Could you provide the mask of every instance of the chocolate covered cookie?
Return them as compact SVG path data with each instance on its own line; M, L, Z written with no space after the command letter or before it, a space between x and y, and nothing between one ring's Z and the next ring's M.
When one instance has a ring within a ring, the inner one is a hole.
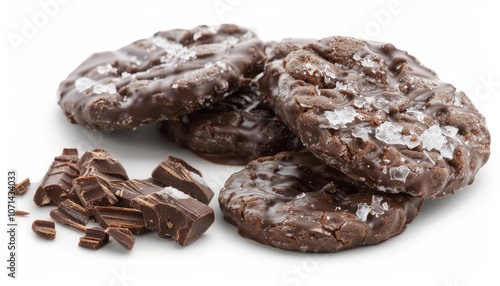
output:
M273 111L260 100L258 89L250 87L245 87L208 108L185 115L173 120L163 122L161 128L162 132L174 140L178 145L189 149L198 155L212 162L231 165L243 165L259 157L273 155L281 151L295 151L303 148L301 141L275 115Z
M307 252L335 252L360 246L376 244L404 231L406 227L417 215L422 202L421 198L405 194L390 194L376 191L329 166L308 152L283 152L271 157L263 157L249 163L246 168L232 175L226 183L219 196L219 203L225 219L237 227L240 235L254 240L260 243L288 250Z
M366 41L343 37L330 37L312 43L289 53L284 59L282 65L285 71L279 78L278 93L274 106L277 115L299 136L306 147L319 158L353 178L381 191L392 193L404 193L432 199L454 192L471 183L480 167L487 162L490 152L490 135L483 117L463 92L456 90L453 85L440 81L435 72L424 66L412 56L390 44Z
M248 29L226 24L217 27L199 26L190 30L178 29L155 33L152 37L137 41L118 50L94 54L85 61L59 85L59 104L71 122L103 130L134 129L143 124L156 122L185 114L211 105L237 90L246 78L252 78L262 70L262 60L264 56L264 44Z

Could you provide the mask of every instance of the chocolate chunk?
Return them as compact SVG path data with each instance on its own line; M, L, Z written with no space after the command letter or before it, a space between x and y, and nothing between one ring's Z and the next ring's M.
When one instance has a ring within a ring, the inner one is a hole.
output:
M112 237L118 242L126 248L130 250L132 249L135 243L135 239L132 233L129 229L125 228L120 228L110 227L105 230L108 235Z
M130 230L133 234L140 234L147 231L142 213L135 209L121 207L109 206L92 206L88 211L89 213L96 221L101 227L106 228L112 227L119 228L126 228Z
M37 189L34 195L33 199L36 205L39 206L54 204L58 205L61 202L66 198L71 186L73 179L79 176L79 170L76 166L78 159L77 149L63 149L62 155L55 157L54 160L48 170Z
M58 207L59 210L64 213L73 220L78 223L85 225L88 223L90 217L86 210L80 205L74 202L69 200L64 200Z
M15 213L16 216L27 216L31 213L24 211L20 210L16 210Z
M84 177L79 177L73 180L74 191L78 197L80 201L83 206L87 207L91 205L103 205L103 206L116 204L118 200L113 194L106 186L103 182L103 180L95 176L88 176Z
M77 163L81 176L94 176L98 178L103 185L110 189L116 184L128 180L128 176L123 166L109 153L103 149L97 148L90 151L85 152Z
M50 240L54 240L56 235L55 224L53 221L39 220L35 220L32 224L32 229L39 237Z
M138 180L134 179L123 182L114 186L111 192L118 198L118 202L115 206L130 207L130 201L138 196L145 195L152 193L157 192L163 189L166 186L153 178L151 178L144 180Z
M147 228L155 232L161 237L172 237L176 242L182 246L186 246L199 237L207 230L214 221L214 212L211 208L183 192L171 187L166 187L163 191L136 198L132 200L131 205L142 212Z
M301 140L291 132L282 121L277 118L271 108L264 104L259 97L259 90L252 86L242 88L233 94L207 108L173 119L162 122L161 132L174 140L180 146L191 150L200 157L215 163L229 165L245 165L250 161L259 157L273 155L281 151L297 151L303 148Z
M202 176L201 172L193 167L183 160L172 156L170 156L158 165L152 172L152 177L158 181L168 186L170 186L179 190L208 205L210 201L213 197L214 193L206 183Z
M76 203L72 201L67 199L62 202L57 208L51 210L50 215L54 220L62 224L67 225L79 231L85 232L85 226L89 220L89 216L87 212L83 207Z
M264 56L264 45L252 31L235 25L224 24L217 27L199 26L189 30L179 29L158 32L151 37L136 41L116 51L103 52L92 55L78 67L60 84L59 91L60 97L59 104L71 122L102 130L135 129L143 124L152 123L195 111L221 100L238 89L247 78L252 78L262 70L262 60Z
M29 188L31 184L29 178L27 178L22 181L14 186L13 190L16 195L21 195L25 193Z
M81 237L78 245L81 247L90 249L95 250L100 248L109 241L109 236L105 231L105 230L98 228L87 228L85 231L85 236Z

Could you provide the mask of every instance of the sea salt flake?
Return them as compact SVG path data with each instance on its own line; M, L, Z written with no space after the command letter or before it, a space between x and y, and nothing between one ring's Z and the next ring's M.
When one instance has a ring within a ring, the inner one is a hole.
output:
M336 84L335 89L338 90L343 90L348 91L355 92L355 90L349 83L345 83L337 81Z
M93 93L98 94L114 94L117 92L115 84L111 83L107 84L103 84L99 83L93 86Z
M361 59L361 56L357 53L356 52L353 56L353 58L356 62L357 61Z
M234 45L238 43L239 41L239 39L233 36L229 36L227 39L222 42L223 44L230 45Z
M127 78L131 77L131 74L127 72L122 72L121 75L122 78Z
M410 168L404 165L397 167L392 167L389 169L390 179L391 180L396 180L404 182L406 182L406 180L411 170L410 169Z
M358 208L356 212L357 217L361 220L364 221L368 220L367 219L367 217L371 210L371 207L369 206L365 203L360 203L359 205L358 203Z
M197 173L189 171L190 176L199 184L202 185L207 185L207 184L204 178L197 174Z
M196 51L191 50L187 50L178 57L185 62L196 59L197 56Z
M208 69L209 68L213 67L215 65L211 62L208 62L204 64L204 68Z
M447 143L447 139L442 134L440 126L436 124L426 130L421 134L420 139L422 142L423 147L428 150L431 151L432 149L439 150Z
M352 136L356 138L359 138L366 142L367 141L369 140L370 136L371 135L369 135L372 131L370 127L363 127L357 126L353 129L352 134Z
M389 209L389 204L388 206L387 202L382 203L383 199L383 197L381 197L373 195L372 198L371 205L365 204L367 203L362 203L358 204L358 210L357 208L356 214L360 220L364 221L368 220L367 219L368 214L371 214L377 217L382 214Z
M375 137L380 140L388 144L395 144L406 145L408 148L412 149L421 144L420 139L414 139L412 135L402 135L403 127L395 123L389 122L385 122L376 128L376 132Z
M374 62L371 58L367 57L366 57L361 61L361 65L365 67L367 67L374 68L376 64L376 62Z
M388 206L387 203L381 204L381 203L383 199L384 198L373 195L372 198L372 202L370 208L370 212L371 214L376 216L377 217L380 215L384 214L385 211L388 210Z
M102 75L106 75L112 72L112 73L116 73L117 71L117 69L112 66L112 65L108 63L109 64L104 65L100 65L96 67L97 73L98 73Z
M413 108L409 108L406 112L413 115L419 122L423 122L424 118L425 120L426 114L423 112Z
M166 188L159 192L157 193L161 195L165 194L172 198L179 200L192 198L187 194L178 190L178 189L171 187L166 187Z
M86 77L82 77L75 80L75 87L77 90L80 93L90 88L96 84L97 83L96 81Z
M442 134L448 137L454 138L458 132L458 128L451 126L443 126L441 129Z
M358 114L352 107L344 107L343 109L332 111L325 111L325 115L328 121L331 128L337 129L346 127L346 124L349 123L353 122L355 118Z

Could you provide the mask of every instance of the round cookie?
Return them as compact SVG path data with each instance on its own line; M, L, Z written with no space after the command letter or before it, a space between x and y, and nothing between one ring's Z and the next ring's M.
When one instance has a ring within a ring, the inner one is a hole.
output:
M161 130L179 145L191 150L199 156L215 163L230 165L245 165L249 162L259 157L273 155L281 151L296 151L304 148L300 140L287 128L283 122L276 117L271 109L262 103L259 97L259 92L256 88L248 86L239 90L233 94L209 107L162 123Z
M59 104L71 122L103 130L134 129L143 124L156 122L185 114L211 105L237 90L246 78L252 78L261 71L265 48L263 42L258 39L253 32L235 25L226 24L217 27L199 26L190 30L175 29L156 33L152 37L137 41L118 50L94 54L84 62L61 83L58 92L60 97Z
M269 43L266 55L266 59L264 67L264 71L258 81L261 93L261 97L264 103L270 106L274 107L279 93L278 84L280 76L285 73L285 69L283 67L283 59L291 52L299 49L303 46L316 41L315 39L292 38L287 38L275 43Z
M219 195L219 204L225 219L236 226L240 235L263 244L283 249L305 252L335 252L360 246L376 244L402 232L417 215L423 199L405 194L391 194L374 191L362 183L353 180L339 171L327 165L309 152L283 152L271 157L263 157L249 163L246 168L232 175L228 180Z
M406 52L397 49L391 44L365 41L344 37L331 37L314 42L288 54L283 61L284 73L279 77L277 98L274 106L276 114L299 136L306 147L319 158L353 178L381 191L396 193L403 192L429 199L438 198L458 190L472 182L477 171L487 162L490 152L490 136L485 120L464 93L439 80L435 72L427 68Z

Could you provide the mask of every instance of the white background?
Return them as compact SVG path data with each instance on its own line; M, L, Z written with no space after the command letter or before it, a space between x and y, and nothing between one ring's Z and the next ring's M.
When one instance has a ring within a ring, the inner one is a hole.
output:
M195 1L74 1L2 1L0 9L1 33L1 138L3 142L1 162L0 212L0 277L10 285L40 282L56 285L108 285L131 286L153 283L160 285L214 285L362 285L438 285L442 286L499 285L498 266L500 251L498 240L498 210L499 202L498 179L499 160L498 131L500 84L498 30L500 22L494 1L468 1L467 5L438 3L434 1L283 1L217 0ZM239 236L234 228L223 221L216 199L210 204L216 211L216 223L198 240L184 249L171 240L160 239L153 233L137 237L135 248L129 252L114 241L98 251L90 251L76 246L81 233L57 224L57 239L53 241L40 240L31 230L31 222L36 219L49 219L49 208L36 208L31 199L34 189L54 157L65 147L77 147L81 150L97 147L105 148L121 161L132 178L146 178L157 164L170 154L182 157L202 171L213 189L218 192L229 175L240 168L210 164L168 142L157 133L155 126L107 134L91 131L68 122L57 104L56 91L60 82L82 61L92 53L117 48L161 30L192 27L202 24L215 25L228 22L254 28L263 40L278 40L285 37L318 38L335 35L350 35L388 42L408 51L437 72L442 79L465 91L487 118L493 141L491 161L477 174L475 183L452 196L425 204L420 215L403 234L374 247L365 247L333 254L315 255L284 251L263 246ZM7 278L7 203L1 189L6 189L7 169L17 169L19 181L28 176L34 183L28 194L17 198L17 208L31 212L31 216L18 218L18 243L17 280Z

